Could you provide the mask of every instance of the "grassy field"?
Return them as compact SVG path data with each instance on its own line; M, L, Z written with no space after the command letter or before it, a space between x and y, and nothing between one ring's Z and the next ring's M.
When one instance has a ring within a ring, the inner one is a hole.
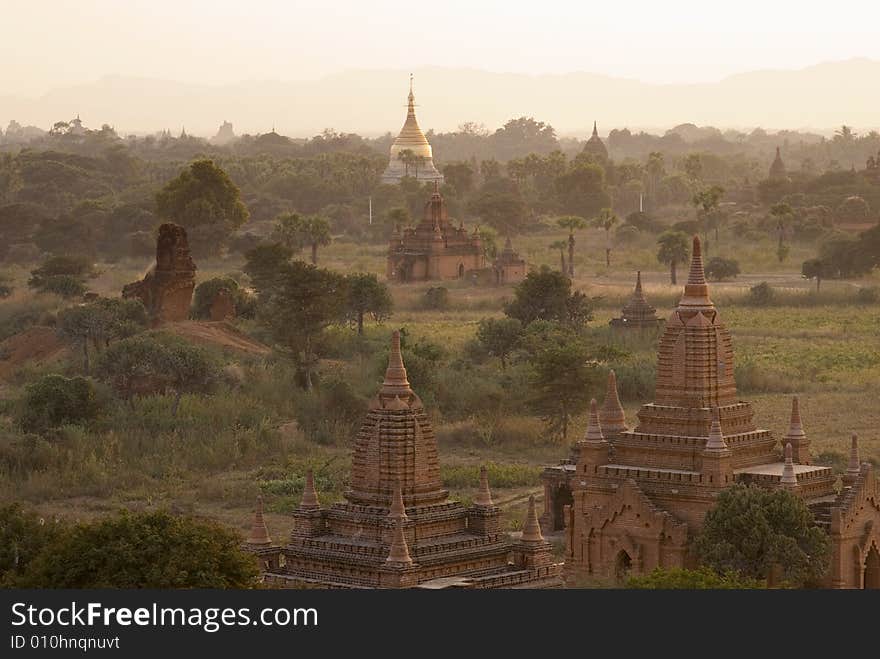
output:
M168 423L168 401L160 397L137 401L132 409L120 409L95 432L67 429L59 443L37 441L26 453L34 464L20 464L22 438L14 428L9 404L0 419L0 501L25 500L45 514L87 518L121 506L139 508L162 506L207 515L244 530L256 494L265 495L271 531L281 539L291 526L285 514L298 501L305 467L315 467L323 502L340 499L350 463L351 429L328 444L309 440L293 421L296 389L288 370L271 358L269 364L246 360L244 384L226 385L211 398L185 396L178 421ZM851 431L860 434L863 459L880 460L880 424L877 413L880 385L880 305L856 303L854 292L861 286L878 286L878 277L857 282L826 282L821 297L810 294L813 285L799 277L799 263L813 254L805 248L794 248L786 263L779 264L770 243L732 249L745 273L733 281L712 285L712 295L734 339L740 397L754 404L757 424L783 436L787 428L791 395L800 394L805 427L816 455L829 451L846 455ZM473 421L435 418L445 482L455 496L468 502L476 489L477 465L489 462L497 500L504 502L506 528L519 529L528 493L539 491L539 468L564 456L568 447L544 441L540 419L513 415L486 442L474 441ZM656 262L653 238L614 250L611 270L604 266L604 233L588 229L578 234L575 286L598 300L592 325L597 339L611 340L607 324L631 292L636 269L642 269L645 293L662 318L668 315L682 290L669 284L667 269ZM377 346L391 327L405 327L414 340L426 339L457 355L473 336L480 318L502 315L504 301L513 295L512 287L479 289L462 282L449 282L450 308L444 311L423 310L424 283L393 287L395 314L383 327L367 327ZM319 253L319 265L344 271L361 270L384 275L384 246L337 242ZM26 293L27 268L10 271L18 291L0 305L0 331L14 332L13 316L28 308L36 318L49 317L61 306L58 299ZM126 261L99 265L99 275L88 283L92 290L110 296L144 273L147 263ZM549 231L516 239L515 246L532 264L558 266L558 253L545 247L565 233ZM782 295L775 306L758 307L748 304L748 288L766 280ZM241 256L199 263L198 280L241 270ZM27 370L0 388L0 397L10 404L22 393L22 384L39 372ZM626 345L634 360L650 364L657 357L651 341ZM644 400L623 400L631 424ZM341 364L342 375L363 370L359 364ZM575 435L583 433L585 418L575 420ZM375 387L362 372L359 387ZM680 285L687 276L684 263L679 269ZM70 373L75 365L60 365Z

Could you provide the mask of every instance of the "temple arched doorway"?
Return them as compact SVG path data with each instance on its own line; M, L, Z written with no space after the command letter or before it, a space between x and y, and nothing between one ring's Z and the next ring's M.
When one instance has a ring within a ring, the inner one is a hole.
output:
M627 579L632 568L632 560L629 554L624 550L620 550L615 559L615 578L618 583L622 583Z
M863 585L863 589L880 589L880 551L875 543L871 548L867 555L864 566Z
M465 273L465 269L463 264L459 264L458 269L458 276L459 278L463 278Z
M553 510L553 520L552 531L558 531L564 529L566 522L564 515L564 509L566 505L573 505L573 497L570 489L567 484L561 484L555 489L552 502Z

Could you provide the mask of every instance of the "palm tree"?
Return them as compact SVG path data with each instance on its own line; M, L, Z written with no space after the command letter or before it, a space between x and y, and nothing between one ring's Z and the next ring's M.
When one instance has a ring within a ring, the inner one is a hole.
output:
M409 169L411 165L415 164L417 157L415 153L410 149L402 149L398 154L397 158L404 164L405 170L405 176L409 177Z
M317 264L317 252L319 246L325 246L330 244L332 239L331 235L329 222L323 217L316 215L311 215L304 218L302 225L302 232L303 242L311 247L311 260L312 264Z
M713 185L694 194L692 200L692 204L697 208L697 215L703 227L704 241L703 247L706 251L708 242L708 231L711 224L714 224L716 242L718 242L718 229L722 219L719 207L720 201L725 192L721 186Z
M593 225L600 228L604 229L606 233L606 267L610 267L611 240L610 233L611 228L618 222L618 218L611 208L603 208L600 212L599 216L593 219Z
M549 247L551 249L558 249L560 253L561 272L564 274L566 273L566 268L565 249L568 244L566 240L559 240L550 244Z
M574 275L573 261L575 240L573 232L577 229L582 229L586 227L586 222L583 217L572 215L557 218L557 223L560 227L569 229L568 246L569 255L568 264L568 274L573 279Z
M688 244L688 238L685 233L678 231L666 231L657 239L660 246L657 256L659 262L670 265L670 278L672 286L677 284L676 268L678 263L687 261L690 255Z

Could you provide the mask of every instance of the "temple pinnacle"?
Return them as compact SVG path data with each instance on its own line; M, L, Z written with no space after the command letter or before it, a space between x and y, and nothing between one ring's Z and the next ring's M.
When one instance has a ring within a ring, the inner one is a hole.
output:
M521 541L526 542L543 542L544 540L536 511L535 500L534 495L529 495L528 507L522 534Z
M263 501L261 496L258 495L251 531L246 543L253 545L267 545L272 543L263 516Z
M399 519L407 519L402 493L402 489L399 482L395 487L394 494L391 507L390 508L389 513L392 518Z
M716 452L727 451L728 447L724 439L720 423L720 412L717 406L713 408L713 415L709 435L704 450Z
M395 521L395 526L392 538L389 554L386 560L386 563L404 566L411 566L413 562L409 552L407 541L403 530L404 518L397 518Z
M610 437L627 429L625 413L619 398L615 371L611 369L608 375L606 394L599 417L600 427L603 433L607 432Z
M590 406L590 410L586 432L583 441L588 442L605 442L598 413L597 403L595 399L591 399Z
M861 465L859 452L858 437L854 432L851 439L851 445L849 461L845 477L851 480L855 480L861 474Z
M798 487L798 482L795 474L792 453L792 446L790 442L785 445L785 460L780 482L783 487Z
M696 234L693 238L692 255L688 279L685 285L684 294L678 305L679 310L693 309L701 311L706 310L714 310L714 303L710 300L707 281L705 275L700 238Z
M314 482L313 471L309 469L306 475L306 481L300 505L300 509L318 509L320 506Z
M474 504L479 506L490 507L494 505L492 499L488 481L487 469L484 464L480 468L480 478L479 491L474 501Z
M397 396L403 396L407 398L413 394L409 384L405 367L402 358L400 342L400 332L396 329L392 334L391 346L388 365L380 394L390 397Z

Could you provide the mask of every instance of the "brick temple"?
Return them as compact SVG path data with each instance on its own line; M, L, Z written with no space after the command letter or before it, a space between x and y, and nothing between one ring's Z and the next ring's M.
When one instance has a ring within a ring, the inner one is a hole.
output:
M435 190L425 205L422 220L413 228L407 228L402 231L396 226L390 239L386 273L388 280L400 282L452 279L460 279L468 275L482 272L487 268L483 245L478 231L468 232L462 223L456 227L450 221L446 203L439 191L439 185L435 184Z
M530 501L521 538L513 541L500 528L500 510L493 502L485 468L481 469L480 490L471 507L450 499L441 481L439 458L433 429L420 398L410 387L401 354L399 332L394 332L385 379L355 439L350 486L341 502L321 507L311 472L307 475L302 501L293 514L293 530L284 546L273 543L265 526L260 502L246 547L258 555L264 568L264 584L278 588L316 587L333 588L550 588L561 586L561 565L553 561L550 544L542 535L533 497Z
M613 330L618 332L655 333L663 327L664 321L657 316L656 309L648 303L642 290L641 272L638 271L634 291L622 309L621 316L610 320L609 324Z
M811 464L809 441L802 423L797 399L793 400L790 426L780 445L773 433L756 425L751 404L737 398L732 339L710 297L704 273L699 237L694 238L690 272L683 296L667 322L659 344L655 401L641 406L635 428L628 429L612 375L602 412L593 400L586 433L567 462L545 471L545 522L553 527L565 527L566 547L565 573L568 584L648 572L657 567L692 567L694 562L687 547L721 490L737 483L787 489L803 498L813 512L817 523L831 536L833 557L826 584L834 588L880 588L880 492L870 464L859 461L857 438L852 439L849 467L838 492L831 468Z

